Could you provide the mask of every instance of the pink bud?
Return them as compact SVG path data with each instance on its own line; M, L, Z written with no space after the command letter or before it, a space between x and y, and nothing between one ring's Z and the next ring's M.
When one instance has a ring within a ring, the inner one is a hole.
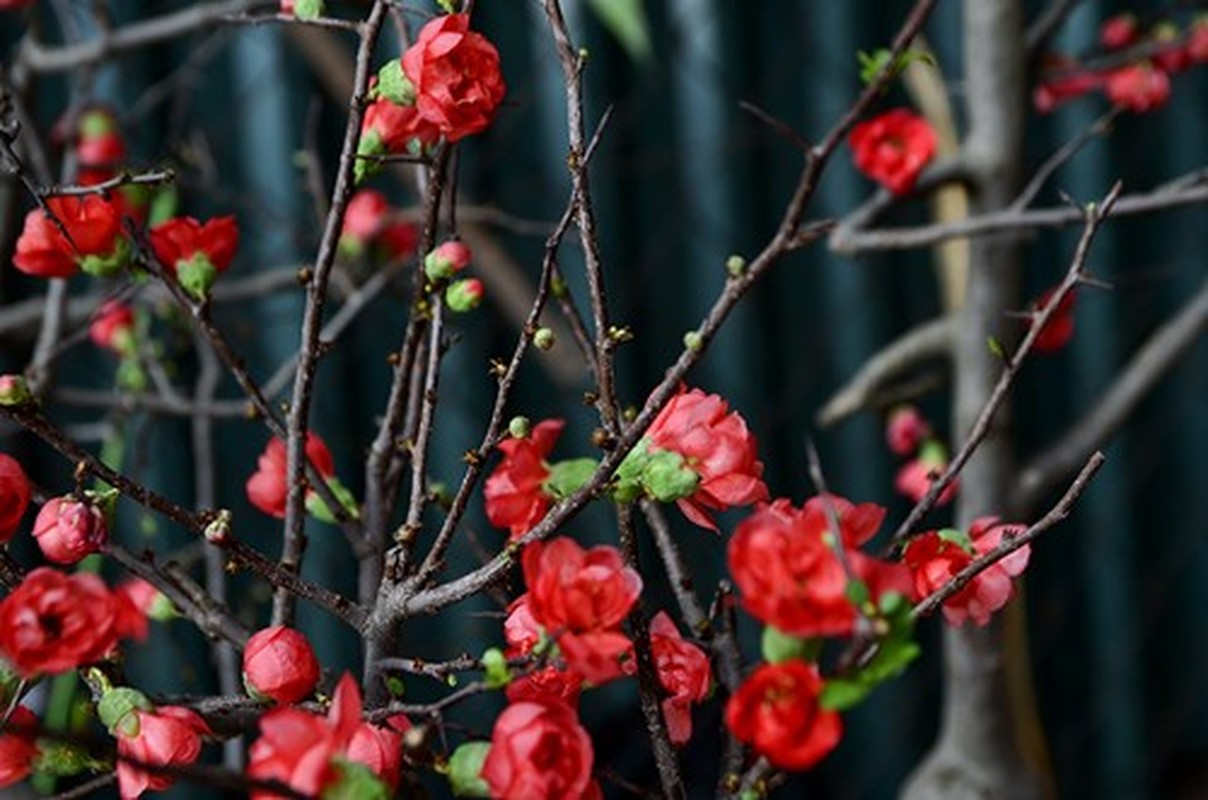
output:
M451 240L445 242L427 255L424 263L426 275L432 280L446 279L465 268L471 260L471 251L466 245L459 241Z
M33 535L44 556L50 561L61 564L74 564L91 554L99 551L107 544L108 535L105 515L99 507L70 496L52 498L44 505L35 519Z
M0 406L10 407L24 405L33 399L27 383L21 375L6 374L0 376Z
M888 445L895 454L903 456L911 455L917 448L923 439L930 435L930 428L924 417L918 412L917 408L911 405L904 405L893 409L890 413L886 429L886 437Z
M245 687L252 696L268 697L281 704L293 703L311 694L318 680L320 668L312 648L304 635L293 629L282 626L274 626L260 630L248 640L243 657L243 674Z

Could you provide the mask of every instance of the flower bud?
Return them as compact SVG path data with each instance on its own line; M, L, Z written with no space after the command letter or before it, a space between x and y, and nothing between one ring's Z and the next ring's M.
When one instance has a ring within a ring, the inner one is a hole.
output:
M926 420L913 405L903 405L895 408L890 412L886 429L886 440L891 450L896 454L902 456L910 456L930 434L930 429Z
M139 720L136 711L152 711L154 707L144 694L134 689L126 687L114 687L106 690L97 706L98 715L101 721L114 736L120 734L130 737L137 736L139 732Z
M524 416L515 416L509 421L508 428L509 434L514 438L519 439L523 439L528 437L531 431L531 423L529 418Z
M483 284L476 277L457 281L449 285L446 290L445 297L446 303L451 310L458 313L466 313L480 305L483 295Z
M33 397L24 378L19 375L8 374L0 376L0 406L7 407L14 407L24 405L32 401Z
M556 337L554 333L550 328L544 327L540 327L534 332L532 341L537 348L544 351L550 350L556 342Z
M449 759L448 772L451 788L458 797L488 797L492 794L490 788L481 776L483 765L490 750L491 743L483 741L469 741L458 746Z
M188 259L178 262L176 266L178 281L188 294L198 301L202 301L206 299L217 275L217 270L210 260L204 253L198 252Z
M725 267L728 274L734 278L740 277L746 271L746 261L742 256L735 254L728 257L725 263Z
M378 72L378 79L375 91L377 95L399 105L409 106L415 104L416 96L415 87L403 71L401 59L393 59L385 64Z
M425 273L430 280L434 281L448 279L468 265L471 259L471 251L465 244L455 240L448 240L427 255L424 262Z
M317 19L323 16L325 9L325 5L323 0L282 0L281 5L281 10L283 13L292 14L300 19L307 20Z
M105 516L100 507L70 496L52 498L42 507L34 523L33 535L44 556L50 561L60 564L75 564L91 553L99 552L107 542L108 534Z
M313 691L319 676L319 664L306 637L296 630L282 626L273 626L259 631L248 640L243 657L243 678L245 687L250 695L259 699L268 698L282 704L293 703L307 696Z

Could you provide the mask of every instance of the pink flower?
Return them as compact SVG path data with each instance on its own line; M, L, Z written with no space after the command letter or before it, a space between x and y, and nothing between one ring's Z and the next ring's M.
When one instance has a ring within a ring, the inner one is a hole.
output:
M923 440L930 436L930 428L926 420L914 405L903 405L895 408L890 412L886 429L886 438L890 450L897 455L906 456L913 454Z
M95 345L121 355L130 354L134 348L134 336L135 316L133 308L122 302L109 300L102 305L89 327L89 337Z
M924 454L910 461L900 468L895 479L895 489L914 503L920 502L930 490L931 486L947 467L947 459L946 454L941 455L942 448L929 455L924 447ZM959 479L954 478L945 487L936 500L936 506L944 506L951 502L959 488Z
M506 693L510 702L560 702L577 707L583 678L578 674L555 666L546 666L534 672L514 678L507 686ZM525 594L515 600L509 607L509 612L504 624L504 633L508 648L505 654L510 657L527 655L545 639L545 631L532 615L528 600L529 595Z
M426 256L424 262L425 272L430 280L445 280L464 269L470 263L472 256L471 249L459 240L449 240L444 242Z
M44 556L50 561L60 564L74 564L93 553L100 552L108 542L108 533L105 515L97 505L68 496L51 499L44 504L34 522L33 535Z
M708 697L711 683L711 672L708 657L699 647L683 639L676 625L665 612L659 612L652 620L650 630L652 653L660 682L667 695L661 703L671 742L678 745L689 742L692 734L691 706L702 702Z
M173 785L174 779L169 773L145 771L127 759L150 766L188 765L195 763L201 752L201 737L212 733L200 715L186 708L174 706L162 706L152 711L132 710L115 728L119 758L116 769L121 800L130 800L141 797L145 791L163 791Z
M577 800L588 795L594 753L590 737L580 724L575 711L567 705L522 702L509 705L496 721L490 748L480 775L490 788L491 796L500 800Z
M1145 113L1163 106L1170 97L1171 89L1169 78L1165 72L1143 63L1137 63L1110 72L1107 77L1105 87L1108 98L1115 104L1136 113Z
M125 263L120 211L116 205L98 195L86 195L82 197L68 196L49 198L45 203L71 239L65 236L59 226L40 208L28 213L11 263L18 269L30 275L49 278L62 278L74 276L83 265L101 274L110 274Z
M305 636L296 630L283 626L273 626L259 631L248 640L243 653L243 681L249 692L254 696L267 697L280 704L291 704L309 696L314 689L320 674L319 664L312 648Z
M551 474L546 460L565 426L565 420L551 419L536 424L526 438L510 437L500 442L498 447L504 458L485 482L484 493L486 512L489 521L495 528L509 528L512 540L518 538L527 532L543 518L550 505L550 497L544 489L544 483Z
M288 490L288 462L285 443L275 437L268 442L265 450L258 459L257 470L246 482L246 491L250 502L265 514L284 519ZM307 458L326 479L335 474L334 461L324 441L316 434L309 432L305 451Z
M1114 50L1126 47L1136 42L1139 37L1139 28L1137 18L1131 13L1121 13L1110 18L1101 25L1099 37L1100 43L1105 49Z
M204 299L218 274L227 270L235 254L239 238L239 232L235 217L227 215L209 220L204 224L191 217L174 218L156 225L149 233L151 245L157 259L175 275L180 284L196 299Z
M344 218L340 242L341 251L354 257L373 249L381 250L380 255L386 259L400 259L408 257L414 252L418 242L418 233L415 226L408 223L391 221L392 211L385 196L379 192L371 190L363 190L356 193L349 202Z
M919 175L935 154L937 143L936 136L926 120L907 109L897 108L854 126L848 141L853 151L855 166L859 171L899 195L908 193L913 187Z
M401 779L403 735L411 726L410 721L402 714L390 718L384 726L363 722L356 729L348 746L346 755L349 760L365 765L393 791L397 790Z

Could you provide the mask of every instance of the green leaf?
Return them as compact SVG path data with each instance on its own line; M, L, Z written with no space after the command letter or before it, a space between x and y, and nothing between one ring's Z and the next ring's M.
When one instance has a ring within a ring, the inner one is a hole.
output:
M338 778L335 782L327 785L322 791L321 800L390 800L391 793L383 781L365 764L337 757L335 764Z
M996 337L990 336L987 340L987 347L992 354L999 358L1005 358L1005 351L1002 345Z
M482 768L491 746L488 741L465 742L455 750L449 760L448 769L449 780L454 794L460 797L490 797L490 789L480 775Z
M848 679L834 679L825 683L819 698L819 704L824 708L836 711L844 711L856 706L866 698L872 687L858 680Z
M761 654L764 660L773 664L782 663L794 659L809 662L815 661L820 652L822 643L820 639L807 639L791 635L769 625L764 627L761 639Z
M647 62L651 56L652 51L648 23L642 0L588 0L589 5L601 23L626 51L630 58L636 61Z
M857 54L861 81L866 85L872 83L889 63L891 55L890 49L881 48L870 54L860 50ZM920 61L928 64L933 67L938 66L934 56L928 51L917 49L911 49L902 53L889 69L890 77L895 77L913 62Z
M868 587L862 580L854 579L848 582L845 592L847 599L854 605L858 607L863 607L870 599L870 595Z

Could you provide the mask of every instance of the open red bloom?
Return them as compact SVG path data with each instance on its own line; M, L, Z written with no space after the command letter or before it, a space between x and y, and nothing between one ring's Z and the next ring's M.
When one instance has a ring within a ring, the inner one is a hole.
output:
M484 493L487 518L497 528L509 528L512 540L522 536L542 519L549 507L551 498L544 489L544 483L550 476L550 470L546 460L565 426L565 420L549 419L534 426L526 438L509 437L497 446L504 458L485 482Z
M1060 350L1071 340L1075 330L1074 311L1076 292L1071 290L1064 296L1047 323L1038 335L1033 345L1033 351L1039 353L1050 353ZM1047 305L1056 290L1055 286L1043 293L1033 306L1033 314Z
M847 576L830 542L830 526L823 497L814 497L798 510L785 498L760 507L738 525L726 551L730 573L741 591L743 607L753 616L785 633L800 637L846 635L852 631L857 611L847 596ZM839 520L843 543L855 574L869 585L873 597L905 586L906 574L896 566L864 555L855 549L873 536L885 516L885 508L871 504L853 505L842 497L830 496L830 502Z
M221 216L202 223L191 217L172 218L157 225L150 231L150 241L156 257L160 262L174 272L180 284L198 299L205 297L217 275L228 268L235 254L239 237L238 227L234 216Z
M16 244L13 264L21 271L34 276L53 278L71 277L77 273L82 262L89 257L103 260L113 258L121 245L121 216L118 207L98 194L47 198L46 205L68 233L70 240L42 209L35 209L26 216L22 233Z
M1017 535L1023 531L1023 525L997 525L997 517L982 517L972 523L967 540L958 532L927 532L911 539L903 554L904 562L913 574L914 600L921 601L946 584L976 558L998 547L1006 534ZM993 613L1005 606L1013 594L1012 578L1023 573L1030 556L1030 545L1025 545L980 573L965 587L942 605L946 622L957 627L971 618L977 625L987 625Z
M288 491L288 462L285 443L274 436L269 442L258 460L257 471L246 481L246 489L249 501L262 512L278 518L284 518ZM305 451L307 458L325 479L332 477L335 472L333 457L323 440L316 434L309 431Z
M319 677L320 667L310 643L302 632L283 626L274 626L260 630L250 637L244 649L242 670L245 685L251 693L265 697L282 704L294 703L308 696L314 689Z
M762 665L747 678L727 703L725 711L725 724L739 741L746 743L775 766L787 770L805 770L820 761L838 744L843 729L839 713L821 708L818 702L823 683L816 667L797 660L789 660L781 663Z
M683 638L675 624L665 612L658 612L651 621L650 632L652 653L660 682L667 695L661 703L671 742L678 745L689 741L692 734L691 705L703 702L708 696L712 678L708 657L700 648Z
M567 705L521 702L509 705L496 721L488 754L482 768L481 777L490 786L491 797L501 800L577 800L586 796L591 782L591 771L594 755L590 737L580 724L575 711Z
M691 496L677 501L678 506L688 519L697 525L717 531L708 510L720 511L733 507L744 506L768 499L768 490L762 479L764 466L757 456L757 443L739 412L731 412L726 401L717 394L707 394L699 389L682 391L671 399L652 423L646 434L652 448L681 454L687 467L699 476L698 490Z
M34 761L39 755L35 733L38 727L38 720L34 713L24 706L16 705L0 733L0 788L12 785L27 778L32 771Z
M1165 105L1171 94L1171 87L1169 78L1166 72L1144 63L1137 63L1114 70L1107 75L1105 86L1106 93L1111 102L1135 113L1145 113Z
M554 666L546 666L534 672L517 677L508 684L506 693L510 702L560 702L577 707L583 678L578 673ZM505 639L508 645L506 655L510 657L527 655L544 639L545 631L532 615L527 593L514 601L509 607L504 626Z
M9 455L0 453L0 544L10 541L17 531L31 500L32 490L28 479L20 463Z
M148 772L123 758L151 766L189 765L197 761L201 750L201 737L211 733L207 724L197 713L187 708L175 706L161 706L152 711L134 710L130 712L138 721L119 724L115 730L119 758L116 769L121 800L134 800L147 791L163 791L174 783L173 775L165 772Z
M569 667L589 681L598 684L620 676L632 644L618 629L641 593L642 581L637 572L625 565L619 551L615 547L599 546L585 550L568 537L558 537L546 543L535 542L527 546L521 558L532 616L559 645Z
M116 610L114 597L99 577L89 573L65 574L54 569L45 567L32 570L17 588L0 602L0 653L22 677L29 678L44 674L58 674L101 660L116 646L119 631L115 623Z
M417 40L402 56L402 67L415 92L415 108L419 115L451 142L482 131L489 126L506 90L501 71L498 51L484 36L469 30L469 14L451 14L434 18L420 30Z
M350 199L345 215L339 244L342 251L352 258L371 251L387 260L407 258L414 253L418 243L418 230L411 223L391 221L392 211L385 196L379 192L371 190L361 190Z
M895 194L906 194L912 189L919 175L934 155L937 144L936 136L926 120L905 108L897 108L854 126L849 141L853 152L855 165L859 171L881 184Z

